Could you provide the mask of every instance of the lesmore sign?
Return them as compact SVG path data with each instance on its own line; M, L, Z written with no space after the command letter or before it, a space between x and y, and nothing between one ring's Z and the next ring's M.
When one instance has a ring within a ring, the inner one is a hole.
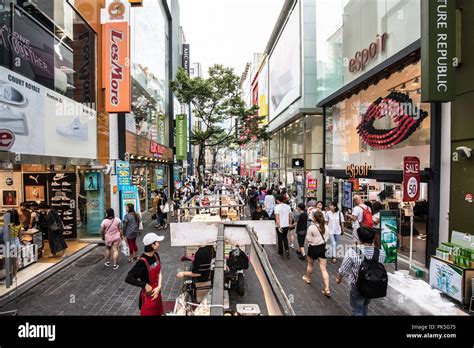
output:
M106 100L105 107L107 112L115 113L122 112L130 112L131 105L130 52L130 40L129 17L130 7L127 0L107 0L105 8L102 16L103 32L104 65L103 74L103 86L106 92Z

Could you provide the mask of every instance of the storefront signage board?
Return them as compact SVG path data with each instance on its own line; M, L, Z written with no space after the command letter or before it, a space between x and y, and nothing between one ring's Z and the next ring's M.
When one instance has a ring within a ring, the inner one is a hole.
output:
M445 294L461 302L463 301L463 291L462 293L463 285L463 270L460 268L450 264L446 262L435 258L431 258L430 267L430 285L435 288L439 290Z
M190 72L190 45L188 44L183 44L183 56L182 60L184 70L186 71L189 76Z
M420 170L420 160L418 157L414 157L404 156L404 193L403 198L404 202L415 202L418 200L420 193L420 185L421 181Z
M126 161L117 161L116 163L116 167L117 179L119 191L121 191L123 188L131 185L131 175L130 162Z
M346 169L346 174L347 174L349 178L364 177L368 177L369 173L372 168L372 166L371 166L366 163L363 165L358 166L353 164L347 166Z
M150 141L150 152L155 155L163 155L165 151L165 147L164 146L159 144L152 141Z
M292 168L295 169L303 169L304 167L304 160L302 159L296 158L298 159L292 159Z
M130 53L130 38L129 15L130 7L128 1L122 0L107 0L102 18L103 26L102 30L103 34L103 38L102 42L103 46L103 88L105 88L105 108L107 112L114 113L127 113L131 111L131 86Z
M188 149L187 142L187 115L182 114L176 116L176 156L177 160L187 160L187 147Z
M386 42L388 37L388 33L384 33L381 35L376 35L375 41L371 43L368 47L360 51L356 52L354 57L349 62L349 66L348 68L351 73L358 72L365 70L365 68L369 60L375 59L381 53L385 52L386 48Z
M381 241L382 248L385 252L386 256L385 263L388 264L392 263L396 263L397 259L397 244L398 226L397 211L393 210L386 211L381 211L380 214Z
M455 0L421 0L421 16L422 22L421 47L422 93L421 98L422 102L444 102L453 101L456 96L455 74L456 36L456 13Z
M11 105L4 101L0 105L8 109L8 120L1 123L1 128L10 132L0 132L2 143L6 147L11 145L10 151L15 153L48 156L71 157L97 159L97 112L60 94L3 67L0 67L0 84L12 89L25 103ZM11 132L14 136L14 143L12 139Z

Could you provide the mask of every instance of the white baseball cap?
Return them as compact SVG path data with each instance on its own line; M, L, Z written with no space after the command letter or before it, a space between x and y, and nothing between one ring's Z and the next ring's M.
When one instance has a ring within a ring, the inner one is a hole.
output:
M150 245L158 241L159 242L163 241L164 240L164 236L158 236L157 234L153 233L149 233L145 235L143 239L143 244L146 246Z

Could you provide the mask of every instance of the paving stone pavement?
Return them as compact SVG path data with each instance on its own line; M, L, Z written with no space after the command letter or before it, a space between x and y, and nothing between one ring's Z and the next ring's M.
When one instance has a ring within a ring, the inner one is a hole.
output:
M0 310L4 311L17 309L19 315L115 315L119 316L130 315L139 315L138 304L139 289L123 282L132 265L127 263L125 257L121 256L118 270L105 267L102 260L88 267L78 267L76 263L70 265L22 295ZM322 281L318 265L316 265L313 275L313 284L307 285L301 278L305 271L306 263L296 258L295 254L288 260L281 259L277 252L276 246L267 246L265 249L276 274L290 300L297 315L350 315L349 296L349 285L345 282L338 286L334 283L340 260L337 265L327 264L330 277L332 298L328 299L321 294ZM173 302L181 291L181 282L175 279L176 273L185 267L178 259L183 255L183 248L170 248L169 229L157 231L166 237L162 244L159 252L163 265L163 300ZM373 301L369 308L369 315L419 315L426 314L413 303L390 288L387 298ZM262 290L251 267L246 273L246 293L243 298L231 293L231 304L240 303L255 303L260 305L263 314L266 314ZM99 246L87 255L102 255L105 247ZM145 231L156 231L153 220L145 223ZM350 237L343 237L345 245L350 242ZM142 251L141 239L145 233L138 240L140 252ZM394 271L389 266L388 270Z

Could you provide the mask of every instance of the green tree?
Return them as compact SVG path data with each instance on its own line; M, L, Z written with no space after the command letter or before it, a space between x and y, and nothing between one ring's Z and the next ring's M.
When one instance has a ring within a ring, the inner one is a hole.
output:
M194 115L203 125L202 129L193 128L190 137L190 141L192 145L198 146L199 151L197 171L200 185L202 184L205 161L205 153L206 147L214 148L227 143L241 143L243 139L239 141L237 127L241 124L247 124L250 116L257 114L258 106L247 108L241 96L240 85L240 78L235 74L233 69L219 65L215 65L208 69L209 78L191 78L182 67L177 72L176 79L170 83L171 88L180 103L192 105ZM265 133L259 132L255 136L260 139ZM247 141L251 141L251 137L247 137Z

